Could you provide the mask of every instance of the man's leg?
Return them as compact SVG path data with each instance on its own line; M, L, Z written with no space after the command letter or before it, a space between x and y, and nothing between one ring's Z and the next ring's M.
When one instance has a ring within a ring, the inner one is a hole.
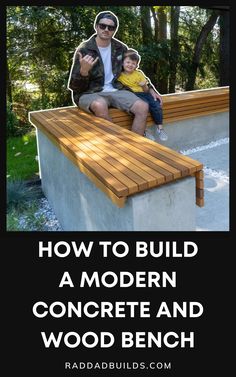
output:
M98 117L112 121L111 116L110 118L108 110L109 104L109 98L106 96L102 96L103 95L99 93L101 92L97 93L85 94L81 96L78 103L78 107L83 110L89 113L91 113Z
M105 99L101 97L95 100L90 104L90 108L94 114L98 117L100 117L110 121L112 121L112 119L109 115L108 109L108 105Z
M143 136L146 126L146 121L149 109L148 104L138 98L133 92L126 90L119 90L114 92L110 92L111 103L110 104L114 107L128 112L134 114L134 118L132 126L132 131Z
M146 126L146 120L148 115L149 107L147 103L141 100L137 100L130 109L130 111L134 114L134 118L132 126L132 131L138 134L143 136Z

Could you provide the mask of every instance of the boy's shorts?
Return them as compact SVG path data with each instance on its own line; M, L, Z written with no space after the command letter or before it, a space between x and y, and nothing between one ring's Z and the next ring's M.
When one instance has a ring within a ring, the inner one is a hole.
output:
M134 103L138 100L140 100L135 94L127 90L115 90L117 91L107 92L100 92L88 94L85 94L80 97L78 105L80 109L81 109L89 113L93 113L90 109L90 107L91 103L101 97L105 99L107 103L108 107L112 107L120 109L129 112Z

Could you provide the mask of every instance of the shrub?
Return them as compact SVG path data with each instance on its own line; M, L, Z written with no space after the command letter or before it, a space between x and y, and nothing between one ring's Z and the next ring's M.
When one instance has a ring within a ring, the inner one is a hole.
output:
M15 113L12 109L12 107L10 103L7 103L7 137L14 136L15 136L18 134L19 126L19 121Z
M12 208L7 214L7 231L44 231L45 229L45 225L47 221L46 217L42 214L37 214L37 212L39 204L35 201L31 202L29 202L27 207L23 210Z
M25 209L30 201L33 201L41 197L42 197L42 192L40 187L35 185L30 185L26 183L28 182L22 181L9 181L7 184L7 211L9 211L13 209L13 208L18 209Z

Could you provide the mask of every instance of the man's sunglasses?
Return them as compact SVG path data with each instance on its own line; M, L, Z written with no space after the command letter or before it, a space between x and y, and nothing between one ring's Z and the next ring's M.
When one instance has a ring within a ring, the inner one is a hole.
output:
M101 30L105 30L106 28L110 31L114 31L116 28L116 26L109 25L101 23L98 23L98 25Z

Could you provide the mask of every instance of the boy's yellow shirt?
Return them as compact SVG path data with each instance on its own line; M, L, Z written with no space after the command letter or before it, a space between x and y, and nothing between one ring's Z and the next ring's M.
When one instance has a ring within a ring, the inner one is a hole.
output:
M128 87L134 92L143 92L143 91L142 87L137 83L144 81L147 81L147 79L144 74L141 70L136 70L129 74L122 72L119 77L118 80L119 81L124 85Z

